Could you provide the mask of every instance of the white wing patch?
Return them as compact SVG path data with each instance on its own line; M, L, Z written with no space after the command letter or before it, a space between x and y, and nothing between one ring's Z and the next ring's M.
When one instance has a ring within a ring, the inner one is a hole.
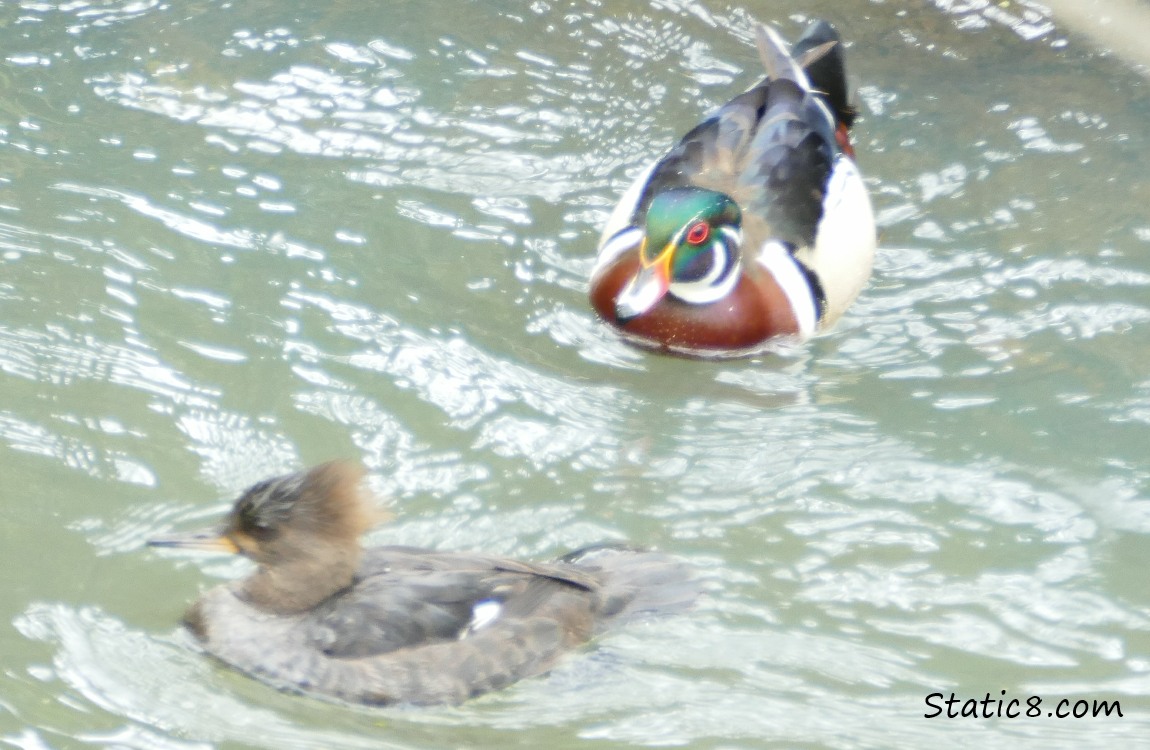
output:
M502 604L495 600L488 599L479 601L473 606L471 619L467 626L460 634L460 639L465 638L469 635L489 625L499 617L502 611Z

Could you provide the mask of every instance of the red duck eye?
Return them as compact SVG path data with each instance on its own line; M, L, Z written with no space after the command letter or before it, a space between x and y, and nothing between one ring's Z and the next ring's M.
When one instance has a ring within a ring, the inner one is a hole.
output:
M705 222L700 221L691 226L688 230L686 237L687 242L693 245L698 245L706 241L710 233L709 225Z

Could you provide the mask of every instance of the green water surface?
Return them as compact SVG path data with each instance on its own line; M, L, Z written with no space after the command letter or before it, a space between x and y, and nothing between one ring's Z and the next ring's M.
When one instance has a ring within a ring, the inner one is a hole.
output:
M1030 2L583 0L385 1L25 0L0 6L0 745L18 748L761 748L1141 748L1150 736L1150 439L1150 227L1146 79ZM397 517L369 540L544 558L585 543L619 538L684 556L704 573L711 591L691 614L613 632L548 675L454 708L367 710L283 694L205 660L177 625L198 590L245 573L244 561L160 554L142 545L150 535L211 522L248 483L336 456L361 459ZM750 24L759 18L794 39L810 17L827 17L842 29L861 110L856 143L882 232L874 279L832 334L774 355L721 363L664 358L625 347L590 313L585 292L599 227L631 178L702 116L761 75ZM925 718L931 694L1041 700L1038 717ZM1060 699L1121 701L1122 717L1050 717Z

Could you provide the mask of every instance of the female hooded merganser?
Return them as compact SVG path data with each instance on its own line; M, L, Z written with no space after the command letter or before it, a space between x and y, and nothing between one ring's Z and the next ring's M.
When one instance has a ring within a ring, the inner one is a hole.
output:
M400 545L363 549L357 539L382 515L370 509L359 466L333 462L256 484L241 495L220 531L164 537L148 541L151 546L211 549L246 555L259 567L248 578L207 590L185 615L185 623L211 656L282 689L313 693L357 703L453 703L549 670L564 653L584 643L613 621L641 613L685 608L698 592L685 564L655 553L604 546L580 550L551 563L530 563L479 554L443 552Z
M848 132L856 113L848 101L842 46L838 33L828 22L814 22L790 52L775 31L759 26L758 47L768 74L760 83L718 109L643 173L622 198L603 229L590 285L590 300L599 315L634 343L666 351L699 356L739 356L762 350L775 337L807 338L830 327L853 302L870 276L876 244L875 221L865 186L855 163Z

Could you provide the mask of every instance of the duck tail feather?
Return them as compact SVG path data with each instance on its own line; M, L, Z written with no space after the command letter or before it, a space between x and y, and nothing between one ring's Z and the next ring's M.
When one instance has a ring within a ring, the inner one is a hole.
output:
M611 544L601 544L577 550L563 557L562 562L574 565L596 575L601 581L601 619L608 625L639 617L671 614L689 609L699 597L703 588L692 567L685 562L672 556L625 545Z

